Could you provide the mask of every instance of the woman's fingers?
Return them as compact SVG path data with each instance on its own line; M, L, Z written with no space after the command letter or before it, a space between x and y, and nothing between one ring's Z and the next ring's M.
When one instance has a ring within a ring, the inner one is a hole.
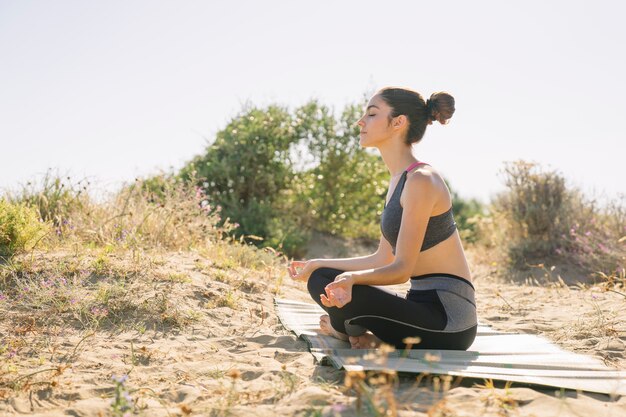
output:
M294 278L297 274L297 273L294 266L293 265L289 265L291 266L288 266L288 270L291 277Z
M323 305L327 307L335 307L339 308L343 307L346 303L344 299L342 298L338 298L336 294L332 291L326 290L326 294L320 294L320 299Z
M330 307L328 298L324 294L320 294L320 300L324 306Z
M297 267L301 267L305 265L307 261L292 261L290 265L288 265L288 271L291 278L296 279L297 279L300 273L296 270Z

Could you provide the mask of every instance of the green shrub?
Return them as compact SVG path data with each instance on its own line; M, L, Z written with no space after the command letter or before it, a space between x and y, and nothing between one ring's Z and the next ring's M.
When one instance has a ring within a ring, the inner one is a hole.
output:
M475 243L478 239L476 223L479 221L479 218L484 216L486 210L484 205L478 199L463 199L453 190L451 190L452 206L455 220L461 237L465 243Z
M309 214L316 230L349 238L363 237L377 239L380 234L379 224L388 185L388 172L377 154L373 155L362 148L359 142L359 129L356 124L363 110L362 105L351 105L346 107L339 118L335 119L328 108L312 101L295 112L297 119L303 121L300 125L302 142L312 156L315 166L300 175L301 182L296 196L308 202Z
M235 238L250 235L266 238L274 236L270 226L273 217L282 217L282 213L275 213L274 206L281 191L289 188L292 174L289 152L291 144L296 138L296 133L291 116L287 110L278 106L270 106L266 109L247 108L231 120L225 128L218 133L215 142L209 146L205 154L195 158L181 171L181 177L186 180L190 180L190 173L195 172L199 178L197 185L201 186L210 204L222 207L222 218L238 223L240 227L232 231Z
M377 157L367 153L359 145L357 121L363 108L349 105L337 119L328 107L321 105L316 101L311 101L291 112L286 108L271 106L264 109L248 108L232 119L204 154L193 159L181 172L181 177L187 181L191 172L196 172L210 204L222 206L223 217L241 225L234 233L234 237L248 239L258 246L274 246L293 256L303 252L313 230L351 237L376 237L387 184L384 166Z
M0 256L11 256L16 253L23 251L32 249L50 230L50 226L48 222L41 221L36 210L22 203L12 203L1 197L0 202Z

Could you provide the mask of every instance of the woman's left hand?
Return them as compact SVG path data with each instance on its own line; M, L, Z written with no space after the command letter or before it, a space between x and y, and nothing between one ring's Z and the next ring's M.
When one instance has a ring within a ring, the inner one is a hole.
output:
M354 278L352 272L346 272L337 276L334 281L326 286L325 289L326 294L321 294L320 298L323 305L327 307L334 307L341 308L350 302L352 298L352 288L354 284Z

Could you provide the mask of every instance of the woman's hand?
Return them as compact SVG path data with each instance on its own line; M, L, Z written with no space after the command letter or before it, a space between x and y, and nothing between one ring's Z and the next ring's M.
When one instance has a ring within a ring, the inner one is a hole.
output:
M317 263L313 260L308 260L306 261L292 261L288 268L288 272L291 278L295 280L307 282L311 275L318 267ZM301 268L301 270L297 272L296 268Z
M326 286L325 289L326 294L321 294L320 297L322 304L327 307L334 307L341 308L350 302L352 298L352 288L354 284L353 272L344 272L336 277L334 281Z

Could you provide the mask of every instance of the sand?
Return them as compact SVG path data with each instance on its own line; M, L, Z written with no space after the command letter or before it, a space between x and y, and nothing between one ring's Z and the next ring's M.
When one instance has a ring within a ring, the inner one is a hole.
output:
M73 416L111 416L111 402L115 395L112 376L128 375L124 385L134 405L134 415L153 416L294 416L358 416L356 391L344 387L345 372L316 364L305 343L283 328L273 308L274 296L310 302L304 283L290 281L285 268L270 270L253 270L234 265L217 267L208 255L194 252L160 254L154 270L128 283L128 293L148 300L165 287L169 302L165 314L175 311L194 318L182 326L124 326L102 326L92 331L72 324L42 327L30 324L24 311L10 311L6 302L0 305L0 334L4 348L1 365L0 415ZM498 330L543 335L565 349L603 359L609 365L626 369L626 325L619 315L626 306L625 296L593 286L582 288L554 283L530 284L496 281L490 266L478 263L471 257L480 320ZM392 393L400 416L626 416L626 399L593 394L497 384L494 388L484 381L464 380L444 392L435 388L432 380L423 380L418 387L414 376L402 376ZM53 263L70 254L56 255L38 254L39 261ZM364 400L361 415L375 415ZM174 272L184 277L178 281L170 275Z

